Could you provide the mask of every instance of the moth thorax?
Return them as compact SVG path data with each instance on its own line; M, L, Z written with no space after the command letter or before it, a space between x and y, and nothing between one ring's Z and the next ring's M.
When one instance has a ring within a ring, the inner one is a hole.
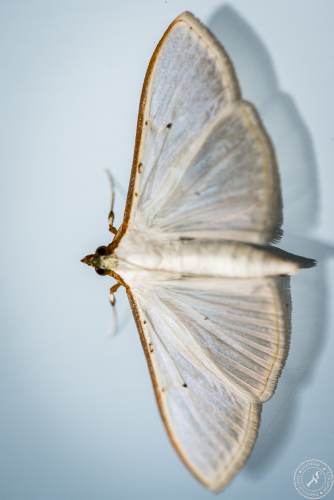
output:
M98 267L102 269L111 271L115 269L117 260L115 255L114 254L110 254L108 255L104 255L99 257L99 263Z

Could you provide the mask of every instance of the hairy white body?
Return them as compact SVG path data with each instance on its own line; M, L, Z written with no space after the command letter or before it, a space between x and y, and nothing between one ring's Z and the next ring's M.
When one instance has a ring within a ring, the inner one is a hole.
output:
M296 262L274 255L264 248L255 245L239 242L206 240L182 239L163 241L163 238L156 240L149 240L142 234L133 231L124 237L114 254L103 258L102 265L104 269L113 270L118 274L131 286L143 281L148 271L163 271L180 275L189 275L246 278L294 274L299 268Z

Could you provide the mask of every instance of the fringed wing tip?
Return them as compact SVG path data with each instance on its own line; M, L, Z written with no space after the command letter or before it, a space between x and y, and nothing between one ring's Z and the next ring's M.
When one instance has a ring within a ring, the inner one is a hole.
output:
M298 263L300 268L311 268L316 266L317 264L317 260L312 258L300 257L299 256L299 261Z
M214 494L220 494L231 481L245 465L252 451L256 441L258 433L260 418L261 416L262 404L254 402L252 405L252 410L248 429L241 446L237 457L225 468L211 481L201 480L202 484Z

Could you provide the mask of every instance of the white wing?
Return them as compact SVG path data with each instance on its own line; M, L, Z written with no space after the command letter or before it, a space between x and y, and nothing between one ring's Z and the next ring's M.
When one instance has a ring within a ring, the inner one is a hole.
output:
M172 442L182 459L197 478L209 488L216 491L222 488L240 469L250 452L256 437L261 402L270 397L273 392L286 355L288 341L287 337L289 317L288 310L289 298L288 289L283 278L246 279L186 278L171 278L159 281L156 273L147 273L152 277L139 286L133 285L127 290L150 369L161 414Z
M169 237L221 238L260 243L267 242L279 234L281 218L279 181L272 148L255 111L250 105L241 100L237 82L230 62L223 49L203 25L190 14L186 13L177 18L169 27L152 57L145 79L139 113L134 161L123 225L118 239L127 230L143 230L155 239L162 235Z
M133 232L143 232L146 238L153 241L178 238L227 239L258 243L270 242L279 232L281 218L279 181L271 145L253 108L242 100L232 66L223 49L207 30L188 12L178 17L169 27L152 56L144 82L139 112L134 159L123 223L110 247L110 253ZM160 278L157 272L148 272L144 282L125 284L149 365L161 414L174 446L191 471L210 489L219 490L234 476L249 455L256 436L261 403L272 394L286 354L288 323L287 306L280 293L282 279L236 280L209 278Z

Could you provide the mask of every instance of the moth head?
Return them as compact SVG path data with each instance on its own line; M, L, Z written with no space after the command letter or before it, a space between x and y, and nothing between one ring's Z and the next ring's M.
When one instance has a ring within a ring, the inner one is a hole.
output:
M94 267L96 272L101 275L107 275L113 269L113 265L115 261L113 254L107 249L109 248L105 246L101 246L96 249L95 254L89 254L80 261L90 266Z

